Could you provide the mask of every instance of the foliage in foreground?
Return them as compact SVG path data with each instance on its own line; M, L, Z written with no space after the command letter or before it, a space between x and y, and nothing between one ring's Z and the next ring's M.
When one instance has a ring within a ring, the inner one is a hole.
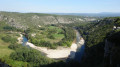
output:
M14 60L20 61L27 62L31 64L31 66L38 66L36 67L40 66L52 63L53 61L53 60L48 58L44 56L43 55L42 53L36 50L29 48L20 46L22 47L19 46L19 49L18 47L15 46L17 45L12 45L8 47L16 47L16 48L17 49L13 48L11 49L15 49L15 52L11 53L10 58Z

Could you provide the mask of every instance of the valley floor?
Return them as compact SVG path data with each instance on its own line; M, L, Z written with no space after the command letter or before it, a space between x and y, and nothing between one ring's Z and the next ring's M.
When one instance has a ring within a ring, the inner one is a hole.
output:
M29 42L27 42L26 45L31 47L32 48L33 48L42 52L46 54L47 57L56 59L63 58L69 58L67 57L72 58L74 58L75 54L76 50L77 52L78 47L81 47L77 45L76 42L73 42L70 48L60 47L59 47L56 49L49 49L46 47L40 47L36 46L33 44ZM82 37L81 37L79 41L80 45L82 46L84 43L84 41ZM20 37L18 39L19 43L22 43L22 37L23 37L20 33ZM78 39L78 32L76 34Z

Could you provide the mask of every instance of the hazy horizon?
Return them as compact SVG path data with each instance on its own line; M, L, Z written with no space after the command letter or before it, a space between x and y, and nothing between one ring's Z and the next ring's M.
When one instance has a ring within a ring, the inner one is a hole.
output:
M31 0L18 0L20 1L16 0L1 0L0 3L1 3L0 10L1 11L15 12L28 13L96 13L109 12L116 13L120 13L120 9L119 6L120 6L119 2L120 2L119 0L99 0L101 1L93 0L43 0L45 1L41 0L37 1Z
M58 14L56 13L61 14L59 13L63 14L61 13L66 14L67 14L68 13L61 12L26 12L14 11L0 11L1 12L9 12L22 13L39 13L52 14ZM70 13L69 11L68 14L102 14L106 13L104 14L111 13L109 14L114 13L120 13L120 12L104 12L92 13L81 13L83 12L79 13L71 13L73 12Z

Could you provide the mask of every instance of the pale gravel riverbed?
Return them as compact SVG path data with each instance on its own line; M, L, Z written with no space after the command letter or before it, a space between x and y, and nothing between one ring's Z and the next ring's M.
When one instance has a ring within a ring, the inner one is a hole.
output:
M72 43L71 47L67 48L63 47L59 47L56 49L49 49L45 47L40 47L36 46L33 44L29 42L26 42L26 45L32 48L40 51L46 54L47 57L52 58L58 59L61 58L69 58L67 57L72 58L76 57L75 56L75 52L76 52L78 47L82 46L84 43L84 39L82 37L78 39L80 40L79 43L80 44L82 44L78 46L76 43ZM20 36L18 39L19 43L22 43L23 37L23 36L21 33ZM76 36L78 33L77 31ZM71 53L72 51L72 55Z

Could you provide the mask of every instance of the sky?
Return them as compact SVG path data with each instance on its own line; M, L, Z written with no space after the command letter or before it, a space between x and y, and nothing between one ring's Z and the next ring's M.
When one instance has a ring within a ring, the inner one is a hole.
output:
M93 13L108 12L120 12L120 0L0 0L0 11L4 11L19 12L30 12L45 13Z

